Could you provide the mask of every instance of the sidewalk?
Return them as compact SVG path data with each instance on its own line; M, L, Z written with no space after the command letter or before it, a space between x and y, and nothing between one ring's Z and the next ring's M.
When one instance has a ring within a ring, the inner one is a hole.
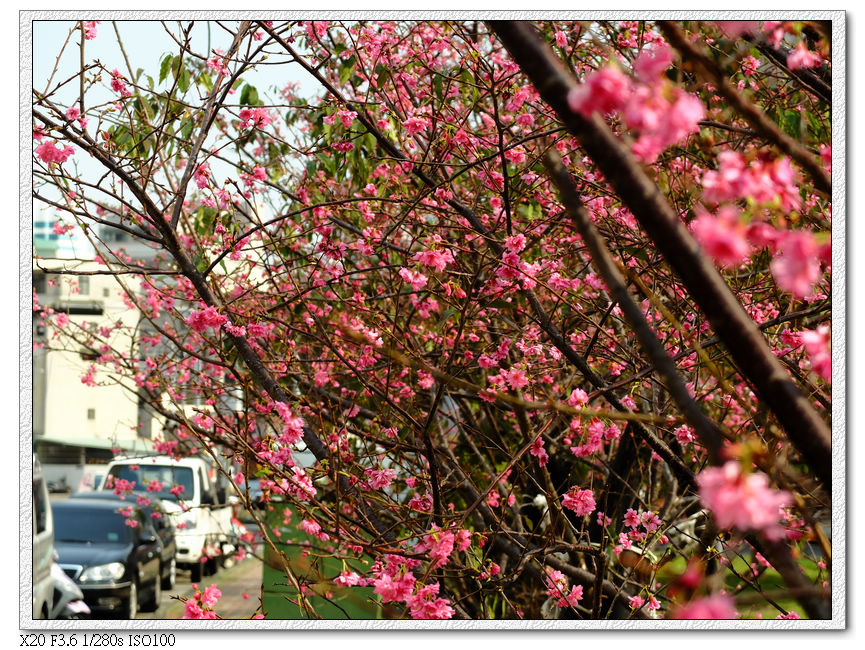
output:
M214 609L222 619L251 619L260 606L262 578L262 563L257 559L250 556L231 568L224 569L215 575L204 577L198 587L204 587L214 583L223 592ZM162 606L153 618L168 620L182 618L185 610L184 604L180 601L172 599ZM169 595L191 596L193 592L190 584L185 580L172 589ZM244 598L245 593L249 598Z

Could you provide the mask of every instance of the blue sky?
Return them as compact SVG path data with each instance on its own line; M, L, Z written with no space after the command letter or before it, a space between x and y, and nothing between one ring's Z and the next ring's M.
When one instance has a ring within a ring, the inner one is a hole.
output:
M166 26L176 35L180 30L177 21L142 20L138 21L103 21L98 25L96 38L85 41L85 63L98 60L109 70L116 68L128 79L130 65L134 71L141 68L158 82L161 61L166 53L177 53L179 44L166 32ZM70 31L77 24L73 21L33 21L32 83L34 90L45 91L50 77L52 87L69 80L51 99L62 107L67 107L77 102L79 91L76 75L80 65L80 32L76 31L69 38ZM289 82L301 82L301 94L310 96L317 91L317 83L296 64L264 65L244 73L243 80L258 88L263 102L269 96L278 102L278 97L272 93L272 88L282 88ZM224 51L229 47L232 37L225 28L234 29L236 21L221 21L225 27L215 21L197 21L191 29L191 48L195 53L203 55L218 48ZM117 95L103 85L90 87L85 93L85 106L90 107L115 100ZM103 171L96 162L79 155L74 162L82 173L92 178L98 177ZM93 250L77 228L71 232L78 256L89 256ZM129 62L129 67L118 44L117 31ZM35 203L34 214L42 214L41 204ZM95 138L94 119L87 129ZM40 192L50 194L50 188L41 188ZM220 163L216 162L213 170L218 169Z

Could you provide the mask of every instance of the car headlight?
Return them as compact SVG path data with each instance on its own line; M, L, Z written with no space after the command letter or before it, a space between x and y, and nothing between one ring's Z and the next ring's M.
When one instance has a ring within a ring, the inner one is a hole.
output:
M125 571L125 565L119 562L113 562L103 565L89 567L83 571L79 578L80 583L92 583L115 582L121 579Z

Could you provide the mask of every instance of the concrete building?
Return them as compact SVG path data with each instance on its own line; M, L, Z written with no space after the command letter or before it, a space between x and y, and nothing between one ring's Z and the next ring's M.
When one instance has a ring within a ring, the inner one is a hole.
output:
M99 472L99 467L113 458L112 447L132 451L150 451L154 427L160 426L137 396L135 383L100 370L94 373L95 388L82 382L100 351L60 338L55 318L65 313L72 329L81 333L111 330L108 339L110 346L123 354L135 349L135 335L140 318L139 312L127 304L114 277L105 273L107 266L91 261L81 261L68 254L73 248L62 246L63 238L53 239L44 232L48 226L42 225L40 231L34 230L33 287L39 306L52 309L55 315L44 319L33 315L33 446L42 463L46 479L53 486L75 490L87 486ZM62 275L59 270L70 271L81 275Z

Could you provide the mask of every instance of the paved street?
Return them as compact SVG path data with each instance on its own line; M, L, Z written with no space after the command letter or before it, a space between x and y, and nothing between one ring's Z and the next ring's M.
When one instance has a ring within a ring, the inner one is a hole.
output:
M225 619L250 619L259 606L262 580L262 565L260 561L249 556L245 560L229 568L220 570L216 575L203 577L200 586L216 584L223 594L216 605L215 610L219 616ZM150 613L139 612L138 619L154 619L169 620L182 618L184 611L184 604L172 596L190 597L193 593L189 571L178 571L177 582L174 589L163 593L159 609ZM249 598L244 598L245 593Z

